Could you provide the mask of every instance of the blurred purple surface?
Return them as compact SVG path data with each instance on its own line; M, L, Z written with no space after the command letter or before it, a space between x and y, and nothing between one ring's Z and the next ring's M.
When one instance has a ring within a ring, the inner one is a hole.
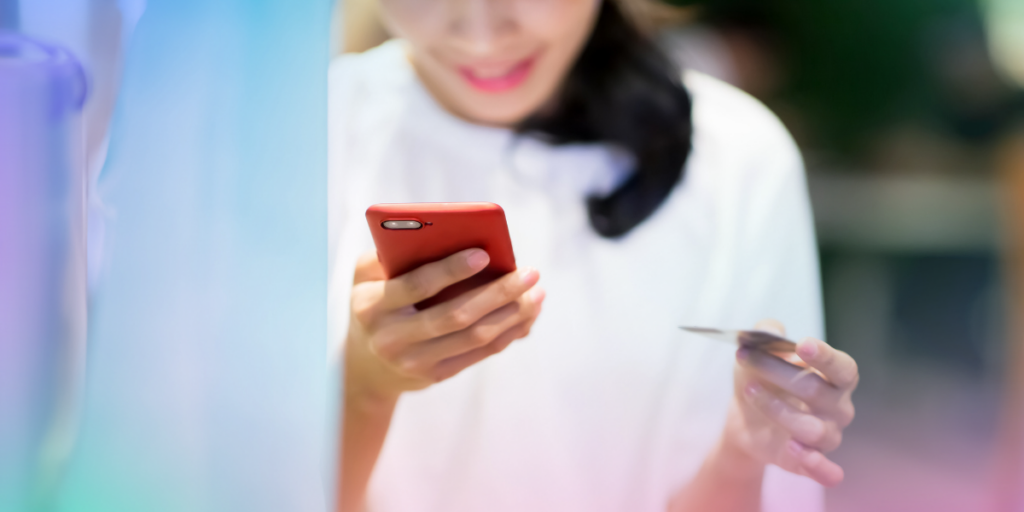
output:
M80 378L85 321L84 184L81 161L81 131L77 122L85 97L84 71L68 52L33 41L15 33L0 32L0 510L22 510L44 497L69 441L76 381Z

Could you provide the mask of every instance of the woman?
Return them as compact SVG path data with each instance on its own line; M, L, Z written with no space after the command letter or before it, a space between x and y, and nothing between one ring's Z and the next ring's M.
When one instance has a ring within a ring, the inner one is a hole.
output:
M339 509L386 511L507 511L821 510L822 486L840 482L843 470L823 454L836 448L854 413L849 397L859 377L852 358L811 337L799 343L798 354L818 372L805 373L779 359L687 335L677 326L750 327L821 337L822 319L812 225L799 153L781 124L757 101L709 77L675 71L625 14L641 11L628 0L381 0L381 11L390 30L400 38L360 55L343 57L332 66L330 82L330 161L331 311L345 361ZM487 254L470 249L387 282L376 260L362 211L373 202L492 201L505 208L520 270L459 298L417 313L410 305L486 266Z

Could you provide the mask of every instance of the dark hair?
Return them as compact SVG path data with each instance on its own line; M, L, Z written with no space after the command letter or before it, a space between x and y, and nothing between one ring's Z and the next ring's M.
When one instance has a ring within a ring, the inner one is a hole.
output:
M564 82L552 108L526 119L517 129L523 133L538 135L554 144L581 142L606 142L623 147L635 157L636 166L629 178L606 197L588 197L587 203L591 224L600 235L611 238L623 235L645 220L662 204L681 177L690 150L692 129L690 97L681 82L680 71L656 45L624 16L614 0L604 0L591 36Z

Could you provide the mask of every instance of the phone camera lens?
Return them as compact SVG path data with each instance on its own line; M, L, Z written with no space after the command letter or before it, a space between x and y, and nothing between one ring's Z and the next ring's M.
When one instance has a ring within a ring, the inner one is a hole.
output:
M420 222L412 220L390 220L382 222L382 226L384 229L395 230L414 230L419 229L423 226Z

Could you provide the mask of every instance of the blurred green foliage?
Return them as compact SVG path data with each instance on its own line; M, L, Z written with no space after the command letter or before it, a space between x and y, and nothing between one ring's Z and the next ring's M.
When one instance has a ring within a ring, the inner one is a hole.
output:
M985 118L994 112L981 112L969 101L961 101L950 88L950 74L975 72L970 69L957 70L958 62L945 62L964 45L983 45L982 17L976 0L705 0L701 1L673 0L673 5L699 5L701 21L716 27L733 27L757 31L768 38L780 55L785 82L777 98L761 98L771 105L778 100L799 112L812 145L852 157L862 153L877 131L911 119L944 129L963 132L960 137L984 136L990 132Z

